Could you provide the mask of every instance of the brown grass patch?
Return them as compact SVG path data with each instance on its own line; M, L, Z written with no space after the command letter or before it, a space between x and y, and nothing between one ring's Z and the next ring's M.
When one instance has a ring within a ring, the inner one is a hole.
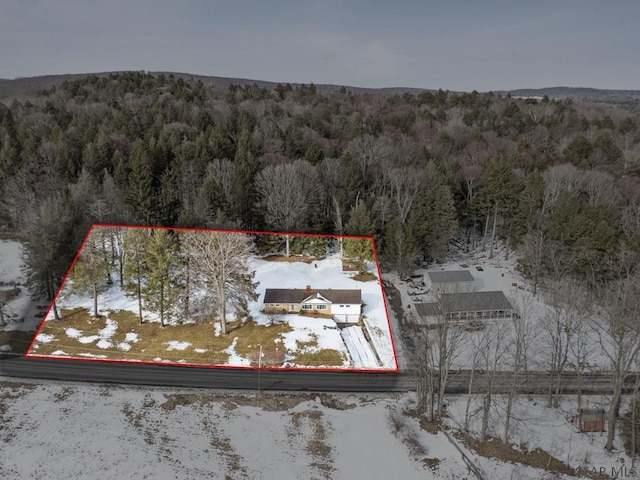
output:
M317 259L313 257L305 255L291 255L287 257L283 255L277 255L273 254L262 258L262 260L276 262L294 263L299 262L303 262L309 264Z
M587 468L580 468L576 469L563 462L542 449L538 448L531 450L517 450L510 445L503 443L500 439L491 437L484 442L462 432L458 432L454 435L467 446L483 456L489 458L495 458L503 461L522 464L552 472L573 476L582 476L596 480L601 480L611 478L607 476L592 471Z
M374 274L367 272L362 272L350 277L354 280L364 282L377 280L377 278Z
M86 309L78 308L71 310L63 310L61 321L50 320L46 322L41 332L52 335L56 338L49 343L38 343L38 349L31 352L40 355L50 355L58 349L73 357L81 357L80 353L90 353L94 355L103 355L110 359L151 361L158 357L169 362L182 360L188 363L203 364L224 364L228 359L228 354L222 351L229 347L234 338L230 335L215 337L212 324L201 324L169 325L163 328L156 322L145 322L140 326L137 315L127 311L111 311L107 317L117 322L118 328L109 340L112 344L110 348L100 348L96 346L97 341L87 344L80 343L78 339L67 336L66 331L70 327L81 331L83 336L93 336L106 326L106 318L95 319ZM183 350L167 350L169 341L186 342L192 344ZM137 342L126 342L126 333L136 333L138 338ZM127 351L118 349L118 343L127 343L131 348ZM195 349L207 350L204 352L196 352Z
M341 353L336 350L330 349L323 349L313 352L308 352L298 353L292 361L294 363L307 366L343 366L345 358Z
M50 355L59 349L72 356L79 357L83 353L90 353L94 355L103 355L110 359L152 361L156 358L176 362L181 360L187 363L202 364L225 364L228 360L229 354L225 351L237 337L235 352L248 359L253 354L256 358L261 345L268 361L263 362L265 366L274 366L281 365L284 359L284 346L282 342L285 333L292 331L292 327L285 323L266 326L257 324L251 320L244 323L236 322L228 322L228 335L215 336L212 324L190 324L161 326L156 322L145 322L140 326L137 315L128 311L110 311L107 317L118 324L117 330L109 339L111 346L105 349L97 347L98 340L88 344L83 344L77 339L69 337L65 332L71 327L82 332L82 336L95 336L107 325L107 318L94 318L86 309L78 308L71 310L63 310L61 321L50 320L46 322L41 332L54 336L55 340L48 343L39 343L38 348L31 353L42 355ZM170 341L191 343L185 350L167 350ZM127 333L136 333L138 342L126 341ZM119 349L117 345L127 343L131 348L127 351Z

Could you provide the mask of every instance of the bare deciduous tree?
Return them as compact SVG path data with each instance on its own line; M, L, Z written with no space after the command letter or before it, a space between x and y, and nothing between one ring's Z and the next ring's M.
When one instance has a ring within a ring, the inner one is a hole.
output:
M290 232L298 230L303 227L314 212L315 207L321 204L321 191L319 179L316 169L306 161L299 160L292 163L266 167L258 175L256 179L256 186L261 197L259 204L264 210L265 218L268 224L275 228L285 232ZM285 234L286 246L286 256L290 255L290 236Z
M227 311L229 306L235 307L237 314L242 310L246 311L248 300L258 299L255 290L258 284L253 282L254 272L250 272L247 264L248 258L253 249L253 245L249 236L245 234L225 232L203 232L193 231L182 234L183 245L191 259L191 265L195 282L213 294L211 301L220 321L222 335L227 335Z
M600 321L596 323L595 328L603 354L608 360L613 390L608 415L608 425L606 449L613 450L622 391L625 383L639 357L640 347L640 323L638 319L640 315L640 272L628 273L623 268L618 278L603 286L600 293L601 315Z
M413 203L421 187L424 176L419 169L412 168L395 168L388 173L388 179L393 191L393 195L400 221L404 225L410 212Z

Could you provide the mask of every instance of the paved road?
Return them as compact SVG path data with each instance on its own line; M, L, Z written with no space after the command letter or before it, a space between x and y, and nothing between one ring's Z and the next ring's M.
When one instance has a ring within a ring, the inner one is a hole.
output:
M238 389L291 390L299 391L400 392L415 390L415 377L410 373L396 373L382 372L378 373L305 371L289 371L230 369L109 362L82 361L58 359L47 360L17 357L12 359L0 360L0 376L20 377L89 382ZM516 390L520 393L547 394L552 377L547 372L529 372L528 377L520 376ZM602 394L611 392L611 384L606 374L585 374L583 379L582 394ZM447 387L447 393L468 393L471 371L463 370L451 373ZM492 379L492 392L497 393L509 393L513 378L511 372L497 372ZM563 394L573 394L577 392L577 380L574 374L567 373L562 376ZM473 383L473 393L484 393L489 376L475 372ZM632 391L635 378L629 378L625 391Z
M407 391L414 388L415 382L411 375L384 372L378 373L303 371L280 371L212 368L108 362L83 361L54 359L50 360L17 357L13 359L0 360L0 376L5 376L110 383L240 389L256 389L260 388L265 390L356 391L382 392L387 391Z

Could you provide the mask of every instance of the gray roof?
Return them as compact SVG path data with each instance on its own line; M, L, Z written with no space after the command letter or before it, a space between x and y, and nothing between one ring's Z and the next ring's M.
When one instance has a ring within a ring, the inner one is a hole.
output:
M353 289L265 289L264 303L302 303L306 298L319 294L324 297L332 303L337 304L361 304L361 290Z
M434 303L416 303L415 305L417 313L422 317L431 316L435 316L439 314L438 304Z
M486 292L452 293L443 294L439 303L428 303L416 304L416 308L419 315L424 316L433 316L439 314L439 309L440 305L451 313L456 312L488 311L497 310L513 310L513 307L502 291L490 291Z
M430 279L432 283L439 283L462 282L473 282L474 278L468 270L457 270L453 271L430 271L426 272Z

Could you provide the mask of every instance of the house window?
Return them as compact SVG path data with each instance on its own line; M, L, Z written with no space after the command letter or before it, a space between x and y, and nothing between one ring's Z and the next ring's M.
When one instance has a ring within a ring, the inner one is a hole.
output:
M325 310L327 309L327 305L323 304L318 304L316 307L317 310Z
M277 304L271 303L269 305L270 307L274 307L279 306Z
M303 304L302 307L303 310L312 310L313 306L310 304Z
M340 305L340 308L344 308L346 306L344 305Z

